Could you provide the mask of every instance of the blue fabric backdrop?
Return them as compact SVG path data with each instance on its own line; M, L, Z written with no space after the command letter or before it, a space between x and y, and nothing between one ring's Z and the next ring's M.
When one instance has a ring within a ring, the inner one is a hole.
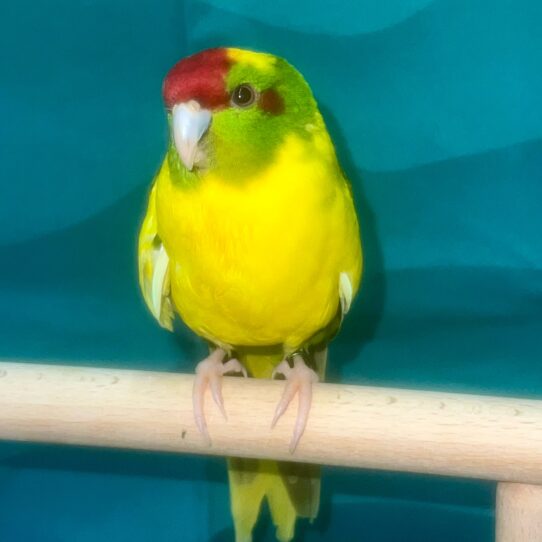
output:
M201 344L182 328L176 338L159 329L143 306L136 283L135 240L149 183L162 158L167 134L159 89L164 72L180 57L208 46L233 45L271 51L286 57L305 74L319 100L343 164L352 181L361 217L367 265L364 289L331 352L330 381L541 397L542 393L542 210L542 4L537 0L411 0L313 1L256 3L244 0L171 1L85 0L48 3L10 1L0 6L0 262L0 356L9 359L190 371L204 351ZM221 460L8 443L0 446L0 538L4 541L231 541L225 470ZM422 476L325 469L322 515L313 526L302 526L303 540L427 541L491 541L493 533L494 484ZM269 525L262 523L257 540L271 539Z

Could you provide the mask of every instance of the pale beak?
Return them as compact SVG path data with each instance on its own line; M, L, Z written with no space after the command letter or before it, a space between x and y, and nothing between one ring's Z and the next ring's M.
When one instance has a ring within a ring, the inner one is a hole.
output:
M210 125L211 119L211 113L208 109L203 109L198 102L191 100L191 101L174 105L172 112L172 123L174 143L181 159L187 169L192 170L198 154L198 143Z

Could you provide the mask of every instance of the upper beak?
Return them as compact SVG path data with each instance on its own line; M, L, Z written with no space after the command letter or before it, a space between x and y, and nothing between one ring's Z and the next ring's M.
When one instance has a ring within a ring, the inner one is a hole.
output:
M188 170L192 170L197 157L198 143L210 125L211 119L211 112L206 109L202 109L198 102L192 100L185 103L176 104L173 108L172 114L173 134L175 145L179 155L182 161Z

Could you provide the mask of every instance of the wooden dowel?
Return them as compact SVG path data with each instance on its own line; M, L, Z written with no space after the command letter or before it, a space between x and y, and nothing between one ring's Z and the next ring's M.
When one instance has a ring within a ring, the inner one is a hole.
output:
M538 542L542 540L542 486L537 486L513 483L499 483L497 491L496 516L496 542Z
M181 374L12 363L0 363L0 439L73 444L262 458L471 477L504 481L542 484L542 401L345 385L317 384L314 389L313 404L307 428L294 455L288 449L297 407L296 399L274 429L270 430L270 422L284 386L283 382L228 377L224 379L223 392L228 418L226 423L208 394L205 405L212 446L207 446L195 427L192 415L192 376Z

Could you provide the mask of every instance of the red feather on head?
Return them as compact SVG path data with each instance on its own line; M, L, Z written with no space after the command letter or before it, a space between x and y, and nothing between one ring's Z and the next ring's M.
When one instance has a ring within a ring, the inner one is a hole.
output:
M173 66L164 79L163 88L163 96L166 107L171 108L177 103L195 100L203 107L211 109L227 105L229 101L229 96L225 87L225 77L231 65L231 61L227 58L227 52L225 48L216 48L206 50L183 59Z

